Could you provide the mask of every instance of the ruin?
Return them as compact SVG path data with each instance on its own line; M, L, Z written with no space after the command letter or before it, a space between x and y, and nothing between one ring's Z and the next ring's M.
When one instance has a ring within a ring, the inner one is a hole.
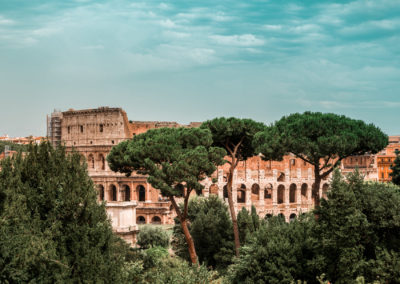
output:
M146 132L148 129L164 127L198 127L201 123L191 123L187 125L182 125L176 122L144 121L129 121L126 113L120 108L101 107L96 109L58 111L48 116L48 138L53 145L64 144L68 151L76 150L86 158L88 167L88 172L97 187L99 201L106 201L106 209L113 223L114 230L127 240L133 244L138 224L173 224L175 213L172 209L170 202L148 183L145 176L133 173L130 177L111 171L105 159L113 146L138 134ZM240 163L234 173L233 192L235 207L237 211L244 207L249 210L253 204L261 217L276 215L283 215L287 221L303 213L310 211L320 197L326 196L329 186L329 178L322 181L321 187L318 192L312 191L314 178L312 166L292 155L286 155L282 161L264 161L259 157L253 157ZM377 159L373 154L359 157L349 157L342 164L341 168L344 172L353 170L357 166L365 170L370 180L378 180L377 167ZM226 194L224 190L227 180L228 165L218 167L212 177L204 180L204 196L215 194L226 201Z

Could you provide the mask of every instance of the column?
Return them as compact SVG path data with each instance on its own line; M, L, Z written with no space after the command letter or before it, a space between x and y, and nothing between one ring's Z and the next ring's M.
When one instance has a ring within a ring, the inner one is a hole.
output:
M223 184L222 186L220 182L219 184L220 184L218 187L218 197L222 200L224 200L223 193Z
M265 202L265 198L264 194L265 192L264 190L265 186L260 187L262 186L260 186L259 197L259 204L262 206L264 206Z
M284 194L285 202L285 208L289 208L290 204L289 206L290 189L290 183L289 185L285 185L285 190Z
M273 215L276 215L277 209L277 185L276 182L273 186L273 188L271 192L272 193L272 197L273 211Z
M150 188L150 184L146 182L146 191L145 202L147 203L151 203L151 198L150 194L151 194Z

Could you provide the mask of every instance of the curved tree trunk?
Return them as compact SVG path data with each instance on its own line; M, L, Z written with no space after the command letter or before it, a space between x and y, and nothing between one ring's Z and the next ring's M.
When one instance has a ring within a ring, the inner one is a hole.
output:
M232 193L233 181L233 175L234 167L232 164L229 172L227 188L228 198L229 207L231 215L233 227L234 236L235 250L236 256L239 257L239 251L240 245L239 232L236 214L234 206Z
M187 224L187 214L182 214L182 213L174 198L175 197L170 196L169 198L178 216L182 230L184 234L188 248L189 255L191 260L192 264L198 264L197 261L197 254L195 248L194 242L192 238L189 230ZM187 207L188 198L185 198L185 201L184 208L188 208Z
M197 256L193 239L192 239L191 235L187 226L187 221L185 218L184 220L180 220L182 229L185 236L186 241L188 246L188 249L190 257L192 264L197 264Z
M319 166L315 166L314 169L314 181L315 179L313 191L315 191L316 195L315 206L319 205L321 196L319 195L319 191L321 182L321 178L319 170Z

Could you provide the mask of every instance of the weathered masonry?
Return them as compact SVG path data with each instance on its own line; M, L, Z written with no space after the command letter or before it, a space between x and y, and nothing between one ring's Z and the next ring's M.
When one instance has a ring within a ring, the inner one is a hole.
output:
M48 118L48 136L53 145L64 143L68 151L74 149L83 155L87 160L89 174L97 186L99 194L99 201L106 200L106 208L113 222L114 230L133 243L138 224L172 224L175 214L169 202L160 195L159 191L151 187L144 176L133 173L130 177L111 171L107 163L106 158L112 147L120 142L153 128L168 127L197 127L201 123L191 123L187 125L181 125L175 122L143 121L129 121L125 112L120 108L101 107L96 109L59 111L51 114ZM249 210L253 204L261 216L272 215L282 215L288 220L312 209L319 198L325 196L329 187L328 183L329 178L323 181L318 192L312 190L314 178L312 166L293 156L288 155L281 161L263 161L257 156L239 164L234 174L233 193L236 211L245 206ZM204 195L215 194L225 200L228 166L220 166L211 178L204 181ZM376 156L366 156L347 158L342 165L342 171L351 171L360 164L367 174L367 179L378 180ZM212 179L218 181L213 184Z

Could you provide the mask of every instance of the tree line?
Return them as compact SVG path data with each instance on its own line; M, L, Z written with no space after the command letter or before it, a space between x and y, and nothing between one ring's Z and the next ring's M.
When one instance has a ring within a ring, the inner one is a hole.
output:
M138 240L144 249L138 250L130 248L120 239L114 235L103 204L98 204L95 187L88 175L86 163L78 153L66 154L64 147L53 149L46 141L40 145L30 145L26 152L1 161L0 182L0 282L9 283L33 282L48 283L79 283L83 282L122 283L290 283L294 281L348 283L359 281L386 283L399 283L400 226L399 222L400 196L399 187L377 183L365 183L358 174L345 178L336 173L327 200L323 199L313 212L288 223L278 217L260 218L253 209L250 213L243 209L236 215L231 209L232 200L228 202L229 207L216 197L189 199L190 192L201 194L203 188L201 181L212 174L218 165L229 163L228 195L232 199L232 185L229 181L238 162L261 153L264 160L281 159L286 153L291 153L313 165L316 179L332 172L346 156L367 152L376 153L387 145L387 136L374 125L336 115L306 112L287 116L269 126L249 119L219 118L205 122L200 128L163 128L150 130L114 147L107 159L112 169L129 175L134 171L147 175L149 183L170 200L177 214L171 246L178 257L171 258L167 250L159 247L170 246L162 232L141 232ZM394 182L400 158L397 158L393 167ZM177 197L184 201L177 205Z

